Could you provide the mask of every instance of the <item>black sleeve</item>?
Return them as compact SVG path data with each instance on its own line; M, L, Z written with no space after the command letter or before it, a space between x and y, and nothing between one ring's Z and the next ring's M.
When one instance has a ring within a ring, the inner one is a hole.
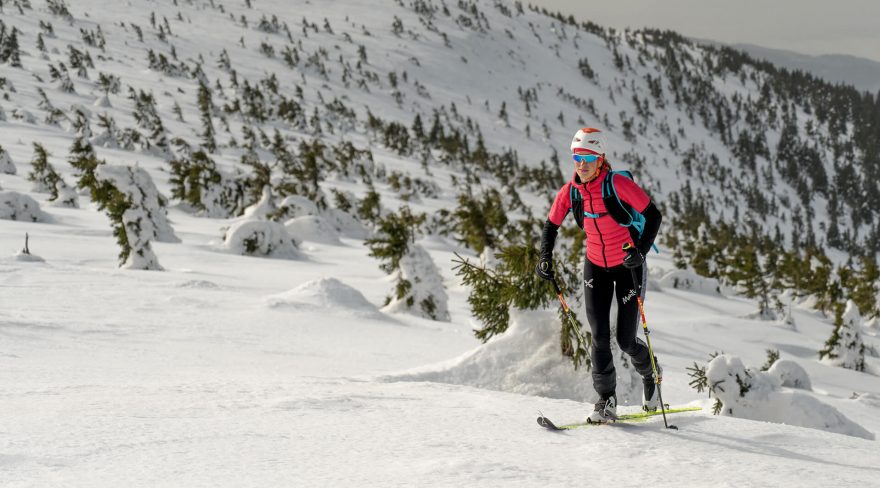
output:
M653 244L660 227L662 219L662 214L652 201L642 213L645 218L645 225L641 236L636 246L643 255L647 255Z
M541 248L541 252L540 254L542 258L547 257L552 257L553 250L555 246L555 242L559 227L553 223L548 219L544 224L542 235Z

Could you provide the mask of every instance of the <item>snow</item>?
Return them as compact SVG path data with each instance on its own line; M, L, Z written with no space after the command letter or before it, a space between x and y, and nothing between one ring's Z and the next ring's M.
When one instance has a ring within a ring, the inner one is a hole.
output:
M0 482L4 487L323 486L790 486L874 486L880 469L876 436L880 429L880 359L865 356L866 373L819 362L818 355L834 324L799 301L788 308L793 326L748 318L758 305L690 272L675 269L669 248L649 255L650 277L645 311L655 352L664 369L663 399L674 406L700 406L702 411L668 416L680 430L665 430L661 419L554 434L536 426L538 411L559 422L583 420L595 399L588 370L575 371L560 353L557 309L512 312L510 330L482 345L472 334L478 325L467 304L468 292L451 270L455 253L478 259L451 239L433 234L420 240L414 270L428 293L442 296L445 322L381 309L395 286L363 243L372 230L341 208L321 209L302 197L263 201L236 218L214 206L198 217L175 202L158 205L171 194L166 160L153 152L121 150L93 124L95 149L108 164L99 170L145 200L129 221L149 222L149 248L164 271L137 271L117 266L118 247L107 215L84 195L78 208L53 206L26 181L33 142L45 144L59 173L70 182L74 173L64 161L74 134L42 122L35 74L46 80L46 93L57 107L90 106L113 117L118 129L136 126L126 94L105 96L93 81L74 77L75 95L57 90L34 46L39 20L52 21L58 37L45 36L52 62L66 61L66 42L82 47L80 28L101 25L109 44L95 65L154 95L167 132L197 145L199 127L193 82L144 67L145 50L170 51L148 26L149 11L170 21L180 60L204 59L204 69L213 81L220 49L227 49L242 80L279 72L283 86L303 85L307 104L343 93L347 104L408 125L414 113L452 102L482 127L491 151L514 145L524 162L545 161L551 147L566 148L577 113L554 97L557 82L595 99L600 114L632 110L625 95L617 105L546 48L550 42L570 58L574 29L535 14L505 20L488 2L477 2L494 27L488 34L458 27L439 12L434 20L449 35L450 49L397 2L297 3L294 9L280 0L228 3L223 14L203 2L152 1L148 7L85 0L68 3L77 20L73 26L50 15L38 1L25 17L5 5L3 21L22 30L25 69L1 68L16 91L0 110L0 144L18 166L16 174L0 173L0 415ZM430 89L429 99L401 83L407 101L399 108L384 90L343 90L336 70L328 81L309 70L294 71L253 51L266 38L280 49L283 37L239 27L227 19L247 15L253 25L262 13L278 14L310 51L321 46L333 61L362 43L371 57L367 68L381 75L403 69ZM437 182L437 198L421 195L412 209L432 215L455 208L454 169L436 164L427 176L416 158L401 158L353 130L343 137L374 152L376 166ZM721 393L734 414L712 415L713 399L689 386L693 366L707 367L712 378L736 384L730 372L753 375L753 395L740 398L738 389ZM496 122L503 94L544 83L537 114L549 121L549 137L510 103L512 130ZM602 40L581 32L577 42L604 84L619 75ZM639 411L640 379L622 365L617 351L620 412ZM339 174L323 188L361 197L367 191L360 178ZM338 33L350 33L354 43L299 29L301 16L315 23L326 17ZM647 182L673 192L679 183L675 168L657 163ZM705 139L708 152L726 153L704 128L685 124L688 144ZM648 136L632 146L611 129L608 144L622 154L629 146L652 155ZM239 169L240 148L225 147L216 157L218 167ZM384 210L397 209L402 196L377 182ZM397 15L421 37L391 35L390 15ZM546 212L547 195L521 195L538 217ZM865 345L877 345L876 320L863 325ZM766 373L754 370L775 349L781 357ZM687 116L674 109L657 112L657 119L672 121ZM178 122L170 110L179 101L187 122ZM135 23L145 29L143 44L132 34ZM528 122L535 136L525 140L519 131ZM530 42L530 22L544 43ZM311 135L279 127L296 140ZM564 109L567 125L552 122ZM21 253L26 233L32 255ZM274 209L282 221L265 220ZM509 27L517 42L500 34Z

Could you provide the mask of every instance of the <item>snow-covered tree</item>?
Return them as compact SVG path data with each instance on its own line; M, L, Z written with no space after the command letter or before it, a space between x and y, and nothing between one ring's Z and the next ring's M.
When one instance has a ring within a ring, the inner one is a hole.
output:
M439 321L449 321L448 300L439 271L428 252L420 245L412 243L400 260L394 296L388 298L384 311L394 313L403 312Z
M17 170L8 152L0 144L0 174L6 174L13 175L17 174Z
M13 191L0 191L0 219L30 222L51 222L52 220L50 216L41 210L39 204L30 196Z
M253 256L261 256L286 259L299 259L302 255L297 249L297 243L288 233L283 225L277 222L266 220L240 220L231 226L226 232L224 238L224 247L238 254Z
M859 371L865 371L865 346L862 340L860 330L862 326L862 318L857 306L852 300L847 300L845 307L837 307L835 315L835 327L824 348L819 351L820 358L824 363Z
M192 153L190 157L183 156L173 159L168 163L171 167L171 176L170 180L172 197L180 200L188 204L202 216L216 218L227 218L241 214L243 210L246 189L242 178L227 174L220 170L212 159L203 151L199 150Z
M91 138L90 142L95 145L102 147L115 148L119 146L118 135L119 135L119 131L113 118L107 114L99 114L97 117L98 120L97 125L101 130L98 134Z
M402 206L397 213L391 213L380 220L377 229L377 235L367 240L366 244L370 249L370 256L383 260L379 267L388 274L393 276L396 282L393 294L386 298L385 310L391 312L404 312L436 320L448 320L447 299L440 275L429 254L415 242L415 233L425 219L425 214L413 215L408 206Z
M165 157L171 154L168 142L166 130L160 117L158 111L156 101L152 93L147 93L142 90L137 93L133 88L129 88L129 98L135 105L133 116L139 126L147 132L146 140L142 141L145 149L154 151L157 155Z
M149 174L138 166L121 166L99 165L96 170L97 185L92 194L92 199L98 204L100 209L106 211L111 220L117 240L121 248L119 258L121 267L131 269L162 270L151 246L151 241L170 242L179 242L167 220L165 202L158 192Z
M205 83L199 83L197 102L202 123L202 129L201 136L202 146L208 153L213 153L217 150L217 146L214 127L212 119L213 106L211 90Z
M28 180L34 182L32 191L50 194L49 202L56 202L58 206L78 207L78 199L74 190L67 185L48 160L49 154L45 148L41 144L34 142L33 144L35 152L31 162L32 166L32 170L28 175Z
M18 33L20 32L17 27L13 27L10 34L5 36L0 36L0 64L8 63L12 67L22 68L20 57L21 53L18 41Z
M703 371L702 386L698 391L708 386L710 396L716 398L717 413L741 418L774 422L813 428L871 439L873 434L844 416L836 409L802 392L782 389L786 379L791 379L781 366L778 370L764 372L756 368L746 368L739 357L730 355L721 354L712 359ZM798 370L796 376L800 379L799 388L809 387L809 378Z

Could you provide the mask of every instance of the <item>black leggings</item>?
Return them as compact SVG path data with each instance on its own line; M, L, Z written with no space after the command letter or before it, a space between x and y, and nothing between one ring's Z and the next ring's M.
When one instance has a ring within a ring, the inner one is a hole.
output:
M591 355L592 367L592 376L595 390L604 399L616 393L616 376L611 348L611 334L610 319L611 301L616 292L618 308L617 323L617 342L621 349L630 356L633 365L637 372L643 376L650 376L652 372L649 351L645 343L637 337L639 321L639 307L636 296L639 291L639 285L633 283L632 270L619 266L612 268L604 268L591 263L587 258L584 269L584 295L586 312L592 335ZM644 265L634 269L637 278L645 282L646 269ZM644 301L645 289L641 286L641 296Z

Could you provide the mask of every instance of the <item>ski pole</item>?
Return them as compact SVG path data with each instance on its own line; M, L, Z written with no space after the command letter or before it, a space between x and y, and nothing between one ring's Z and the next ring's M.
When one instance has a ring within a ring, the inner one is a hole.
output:
M564 299L563 293L554 277L551 277L551 282L557 295L557 297L563 309L565 316L569 323L569 325L575 333L579 348L586 350L589 345L586 340L582 335L578 326L573 316L573 312L572 312Z
M641 299L642 281L637 279L635 269L631 268L631 272L633 283L638 284L639 292L636 296L643 328L649 352L649 356L651 361L651 365L654 376L655 385L657 389L660 405L665 427L669 429L673 429L678 430L677 426L668 424L665 413L665 406L662 397L661 385L660 384L662 379L658 373L655 358L652 347L650 337L650 332L647 325L642 298ZM629 242L623 244L623 250L626 251L633 246Z

